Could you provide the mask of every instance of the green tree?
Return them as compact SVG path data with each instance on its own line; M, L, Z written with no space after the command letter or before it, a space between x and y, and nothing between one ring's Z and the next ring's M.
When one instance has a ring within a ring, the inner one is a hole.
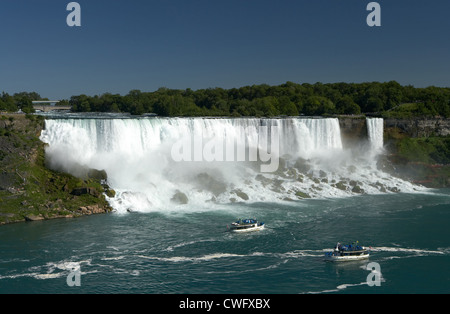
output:
M320 96L311 96L309 97L308 97L305 103L303 108L303 112L307 115L317 115L330 114L335 113L335 107L334 105L328 98Z
M69 106L70 104L68 100L64 99L62 100L58 103L58 105L65 106Z
M85 95L73 96L69 102L75 111L117 111L134 113L151 112L164 116L172 116L183 115L192 116L196 115L233 116L272 116L282 114L295 116L299 113L310 115L322 115L338 113L345 114L357 114L361 112L382 112L389 109L392 114L401 114L406 112L410 115L440 115L446 117L450 116L450 89L433 87L421 88L415 88L411 86L402 86L394 80L386 83L373 82L369 83L338 83L328 84L316 83L312 85L307 83L301 84L290 82L277 86L270 86L266 84L247 86L227 90L220 88L212 88L196 90L188 89L184 90L170 89L163 87L154 92L142 92L138 90L132 90L125 96L107 93L100 96L89 97ZM16 111L19 98L33 99L41 96L35 93L21 93L12 97L4 93L1 98L2 102L1 107ZM412 105L402 108L397 106L405 102Z
M277 109L278 101L275 97L271 96L266 97L262 98L258 98L254 99L251 103L253 105L249 107L253 109L253 112L250 112L250 115L259 116L263 116L270 117L274 116L279 115L279 111Z
M89 102L86 100L82 101L78 106L78 111L81 112L90 112L91 110Z
M360 108L353 100L349 95L345 95L338 100L336 104L336 109L338 113L343 114L360 114Z
M282 96L279 101L279 106L278 104L279 109L279 113L283 115L292 116L298 116L299 114L297 107L287 96Z
M364 112L379 112L383 111L384 107L383 101L380 98L376 97L371 97L367 100L367 104L365 108L366 111Z
M249 110L251 106L254 106L246 99L237 99L239 100L232 101L230 107L231 115L235 117L242 116L249 116L251 115Z
M16 100L17 107L21 109L24 113L31 113L35 112L35 111L32 104L32 100L26 96L18 96Z
M187 98L184 103L182 109L182 113L181 111L180 115L185 116L199 116L204 115L204 113L203 109L197 106L191 98Z
M131 113L133 115L141 115L145 113L145 110L143 105L141 104L143 103L136 103L131 106L130 114Z
M11 96L7 93L3 92L1 98L4 104L5 111L14 112L18 110L18 108L14 99L15 98Z
M154 105L154 113L161 116L173 116L174 111L173 104L171 100L171 97L167 95L160 95Z
M401 85L395 81L391 81L385 85L385 93L387 98L386 105L384 109L387 110L393 108L402 102L403 98L403 93Z
M120 112L120 110L118 104L114 102L111 106L110 109L111 112L115 112L116 113Z
M6 105L2 99L0 97L0 111L6 111L7 109Z
M364 83L359 85L359 98L357 102L360 104L362 112L379 112L383 110L386 102L386 96L383 91L383 87L381 83L376 82L372 83Z

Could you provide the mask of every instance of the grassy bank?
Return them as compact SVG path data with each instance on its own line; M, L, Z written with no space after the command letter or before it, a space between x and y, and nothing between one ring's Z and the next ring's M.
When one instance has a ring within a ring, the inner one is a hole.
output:
M90 178L80 179L64 173L53 171L45 167L45 159L44 144L38 139L44 124L43 117L19 115L2 115L0 119L0 224L15 222L39 220L66 217L72 217L107 212L111 210L104 197L105 187L100 184L100 178Z

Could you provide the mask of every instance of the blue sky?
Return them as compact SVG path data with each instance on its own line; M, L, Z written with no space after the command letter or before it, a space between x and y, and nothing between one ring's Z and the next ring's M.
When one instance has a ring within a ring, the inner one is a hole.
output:
M230 88L263 83L277 85L289 81L300 83L314 83L386 81L395 80L404 85L425 86L450 86L450 0L393 0L377 1L381 6L381 27L369 27L366 23L368 0L145 0L81 0L81 27L69 27L66 23L68 0L0 0L0 92L36 91L44 97L59 99L81 94L93 95L107 92L125 94L131 90L154 91L160 87L196 89L214 87Z

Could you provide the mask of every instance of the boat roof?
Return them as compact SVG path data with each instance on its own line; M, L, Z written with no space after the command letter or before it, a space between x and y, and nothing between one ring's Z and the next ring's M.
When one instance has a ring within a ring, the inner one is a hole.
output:
M235 222L238 223L245 223L243 224L257 223L257 220L255 219L239 219Z

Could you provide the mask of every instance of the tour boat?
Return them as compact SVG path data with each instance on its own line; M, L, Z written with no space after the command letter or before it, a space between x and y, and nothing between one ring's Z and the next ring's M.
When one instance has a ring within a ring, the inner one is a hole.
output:
M325 259L332 261L352 261L361 260L369 258L370 252L366 247L360 246L356 243L357 244L343 245L338 242L333 251L325 253Z
M232 223L231 226L227 226L230 231L233 232L240 233L244 232L255 231L264 229L264 222L259 222L255 219L240 219L237 221Z

